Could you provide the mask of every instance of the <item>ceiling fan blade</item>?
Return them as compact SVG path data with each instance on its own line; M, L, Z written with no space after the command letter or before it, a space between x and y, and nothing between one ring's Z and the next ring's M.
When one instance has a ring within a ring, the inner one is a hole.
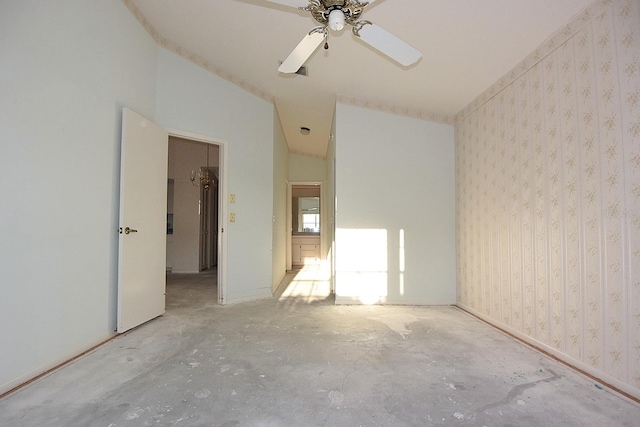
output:
M367 21L363 21L358 28L354 27L354 34L368 44L397 62L404 66L412 65L422 57L422 53L407 43L380 27Z
M309 5L309 1L307 0L266 0L266 1L286 6L298 8L301 7L305 7Z
M296 73L304 63L313 53L324 40L326 35L321 31L313 30L305 36L302 40L283 62L278 69L279 72L286 73Z

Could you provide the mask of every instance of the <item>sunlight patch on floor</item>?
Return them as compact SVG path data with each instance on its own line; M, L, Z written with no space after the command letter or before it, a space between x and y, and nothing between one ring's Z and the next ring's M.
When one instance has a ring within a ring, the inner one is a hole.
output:
M290 271L287 275L290 282L279 297L279 301L290 298L302 299L306 302L309 302L326 299L331 295L330 270L328 263L319 263L317 264L308 264L302 267L298 270Z

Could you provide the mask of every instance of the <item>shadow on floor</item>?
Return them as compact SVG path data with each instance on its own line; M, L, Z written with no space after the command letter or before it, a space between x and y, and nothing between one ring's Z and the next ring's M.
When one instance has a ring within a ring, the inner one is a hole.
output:
M166 300L166 314L180 313L189 310L207 307L218 304L217 270L216 268L196 273L167 273Z

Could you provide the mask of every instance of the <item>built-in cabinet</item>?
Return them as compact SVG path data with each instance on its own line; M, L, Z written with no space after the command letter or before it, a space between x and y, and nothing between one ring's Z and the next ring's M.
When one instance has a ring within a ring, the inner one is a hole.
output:
M320 236L298 235L292 235L292 265L303 265L309 263L317 263L320 259Z

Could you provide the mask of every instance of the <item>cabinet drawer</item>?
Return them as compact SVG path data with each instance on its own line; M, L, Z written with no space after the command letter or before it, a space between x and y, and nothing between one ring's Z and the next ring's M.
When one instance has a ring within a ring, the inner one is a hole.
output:
M318 245L308 244L301 244L300 247L302 251L317 251L318 249Z

